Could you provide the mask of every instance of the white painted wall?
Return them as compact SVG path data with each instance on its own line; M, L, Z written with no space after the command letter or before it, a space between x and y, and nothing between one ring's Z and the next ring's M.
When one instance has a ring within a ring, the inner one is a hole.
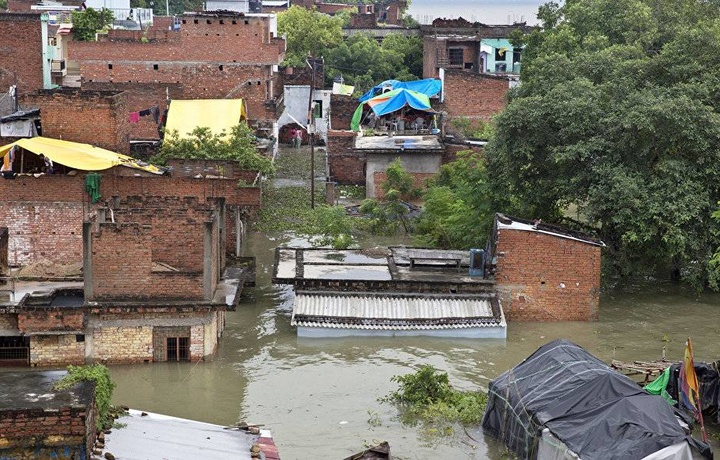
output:
M285 109L278 121L278 128L288 124L297 123L305 126L307 122L308 105L310 85L285 85L284 90L284 99ZM313 99L322 101L322 118L315 118L316 136L327 142L327 134L330 124L330 106L331 90L314 90Z

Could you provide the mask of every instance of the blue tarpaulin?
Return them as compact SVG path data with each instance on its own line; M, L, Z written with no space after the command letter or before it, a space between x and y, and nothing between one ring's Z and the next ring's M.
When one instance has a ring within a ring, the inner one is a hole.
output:
M427 95L406 89L396 89L391 91L381 94L361 103L356 110L351 122L351 129L355 131L359 131L362 116L363 106L367 104L378 117L401 109L407 105L417 110L432 112L431 104Z
M362 95L359 99L360 102L364 102L378 95L383 90L406 89L420 93L430 97L434 96L440 92L442 87L441 79L424 79L414 81L404 82L396 80L387 80L381 83Z

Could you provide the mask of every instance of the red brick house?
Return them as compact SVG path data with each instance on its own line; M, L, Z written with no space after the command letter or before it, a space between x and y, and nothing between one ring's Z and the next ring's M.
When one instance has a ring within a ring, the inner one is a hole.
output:
M215 354L225 323L225 311L234 309L245 282L237 274L226 275L224 198L201 200L195 197L134 196L112 200L84 223L82 231L84 255L83 274L84 288L52 288L23 296L19 301L0 304L0 364L40 366L58 366L88 362L125 363L168 361L200 361Z
M135 112L157 105L162 112L166 107L168 99L210 99L241 98L245 100L248 110L248 119L254 122L271 122L277 118L282 104L282 84L276 68L284 60L285 40L277 35L277 23L275 14L248 14L228 12L209 12L205 13L187 13L179 18L179 29L152 28L147 31L110 30L107 36L96 42L71 41L68 45L68 60L79 67L81 88L88 90L124 90L128 92L128 111ZM132 138L158 138L157 130L140 124L133 126Z
M603 242L588 235L538 221L532 221L496 214L493 234L488 244L489 263L495 266L495 282L507 319L513 321L597 321L600 289L601 250L605 246Z

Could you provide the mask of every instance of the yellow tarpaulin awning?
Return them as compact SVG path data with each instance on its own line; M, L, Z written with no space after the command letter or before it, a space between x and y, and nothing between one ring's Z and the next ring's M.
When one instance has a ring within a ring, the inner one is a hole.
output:
M95 171L108 169L114 166L121 165L141 170L155 174L162 174L163 170L155 166L143 163L129 156L87 144L42 137L34 137L19 140L13 143L0 147L0 157L4 157L12 146L16 145L37 155L43 154L55 163L74 169L88 171Z
M224 131L227 135L243 119L247 117L244 100L240 99L208 99L206 100L172 100L169 108L165 128L166 134L175 130L180 138L187 137L196 127L208 127L213 134L220 135Z

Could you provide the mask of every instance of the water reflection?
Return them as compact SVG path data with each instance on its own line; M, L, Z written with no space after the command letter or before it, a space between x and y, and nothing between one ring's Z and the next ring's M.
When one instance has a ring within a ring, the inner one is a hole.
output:
M251 234L247 252L257 257L257 287L247 293L240 309L227 315L227 325L216 359L198 364L163 363L133 366L112 366L111 373L118 385L115 401L140 409L221 424L233 424L239 419L265 424L272 429L283 459L340 459L362 449L365 442L389 440L394 455L401 459L458 458L478 459L501 458L502 447L476 429L461 430L446 438L419 427L402 426L395 408L377 401L397 388L390 377L410 372L425 363L447 372L453 385L461 389L486 388L489 381L526 357L542 345L557 338L571 339L608 363L613 357L626 361L659 359L665 346L668 359L680 360L686 336L692 335L697 361L720 359L720 296L698 295L677 287L647 286L630 293L615 293L601 297L600 322L508 323L508 340L454 340L422 337L314 339L298 338L290 323L293 295L287 286L270 286L275 246L279 243L258 234Z

